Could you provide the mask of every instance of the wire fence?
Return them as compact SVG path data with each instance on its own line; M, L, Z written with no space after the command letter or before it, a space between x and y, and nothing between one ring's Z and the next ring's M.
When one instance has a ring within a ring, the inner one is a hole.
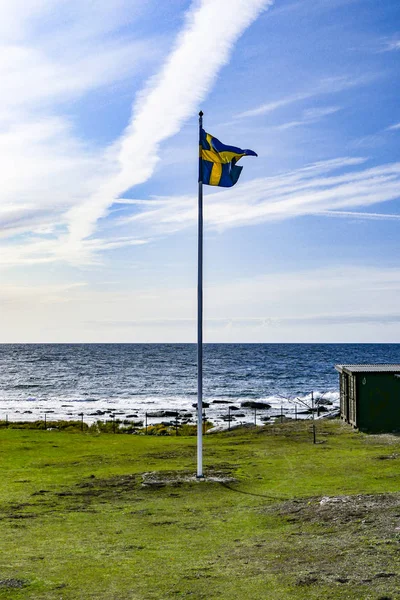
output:
M49 430L59 429L81 431L96 431L100 433L139 433L145 435L170 435L195 434L197 430L197 410L195 418L186 411L172 410L145 411L142 418L122 418L110 411L107 419L93 419L93 413L87 413L81 412L67 418L54 418L53 414L45 412L38 418L33 420L16 419L10 420L8 413L0 423L0 428L29 428ZM219 414L215 415L215 404L212 411L208 411L209 405L203 411L203 428L205 432L215 427L230 430L234 427L251 424L255 426L265 425L269 422L281 422L288 420L310 419L313 424L315 438L315 420L324 417L333 417L338 416L339 409L326 400L323 393L314 398L314 393L310 391L309 398L279 396L282 401L280 407L276 407L260 402L252 402L250 406L243 406L227 405L226 412L219 407Z

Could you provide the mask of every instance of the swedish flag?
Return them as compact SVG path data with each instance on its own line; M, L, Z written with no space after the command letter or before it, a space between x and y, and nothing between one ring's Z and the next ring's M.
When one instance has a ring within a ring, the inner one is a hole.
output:
M231 187L236 184L238 180L243 167L237 165L238 160L244 156L258 156L254 151L247 149L242 149L232 146L222 144L218 139L207 133L201 127L200 138L200 181L205 184L209 185L225 187Z

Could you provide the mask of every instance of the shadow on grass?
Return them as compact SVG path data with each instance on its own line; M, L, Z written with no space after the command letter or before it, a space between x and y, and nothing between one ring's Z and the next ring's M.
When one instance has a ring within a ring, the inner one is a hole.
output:
M227 483L223 482L220 482L220 485L225 488L231 491L242 494L251 496L264 498L276 501L286 501L289 499L286 497L274 496L266 494L255 493L237 489L233 487Z

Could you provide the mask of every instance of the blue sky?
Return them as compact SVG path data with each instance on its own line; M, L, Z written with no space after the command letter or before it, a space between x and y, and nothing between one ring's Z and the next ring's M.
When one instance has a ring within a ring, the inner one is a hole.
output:
M3 165L0 210L0 342L194 342L196 338L196 231L198 110L203 109L205 129L226 143L256 150L258 157L244 158L240 182L232 189L205 187L205 342L398 342L400 338L400 269L400 148L400 4L392 0L172 0L168 2L129 0L15 0L11 3L0 1L1 58L0 63L0 151Z

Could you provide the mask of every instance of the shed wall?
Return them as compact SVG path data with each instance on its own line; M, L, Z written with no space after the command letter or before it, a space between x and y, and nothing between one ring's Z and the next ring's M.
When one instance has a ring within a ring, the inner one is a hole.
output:
M340 403L341 417L347 422L357 427L357 383L355 375L344 373L340 373Z
M357 385L357 401L358 407L356 425L361 431L376 432L381 432L400 431L400 379L395 377L393 373L356 373Z

